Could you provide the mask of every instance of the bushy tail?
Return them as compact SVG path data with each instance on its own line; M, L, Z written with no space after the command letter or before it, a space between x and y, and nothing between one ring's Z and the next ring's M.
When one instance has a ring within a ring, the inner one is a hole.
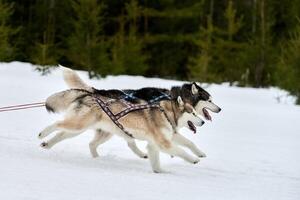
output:
M89 93L93 92L93 88L84 83L76 73L76 72L68 68L64 67L60 65L61 68L63 68L63 75L65 83L72 89L56 93L47 98L46 103L46 108L48 112L55 112L53 113L65 111L71 104L82 97L89 95Z
M88 91L91 92L93 91L92 87L88 86L77 74L76 72L69 68L64 67L60 65L63 69L63 74L64 80L69 87L75 89L83 89Z
M68 90L56 93L52 95L46 99L46 108L48 112L51 112L56 113L64 111L74 102L78 99L85 96L89 95L89 92L84 90L81 90L71 89L69 90Z

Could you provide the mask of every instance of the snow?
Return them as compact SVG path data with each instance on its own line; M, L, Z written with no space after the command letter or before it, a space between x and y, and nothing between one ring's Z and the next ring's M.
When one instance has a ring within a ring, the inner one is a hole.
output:
M156 174L152 173L148 160L144 160L137 157L129 150L124 140L115 136L99 148L100 157L96 159L91 158L88 147L89 142L93 136L93 132L89 131L75 138L64 141L50 150L44 150L39 147L40 142L37 135L43 128L62 116L47 113L44 108L35 108L26 110L0 113L0 199L19 200L27 200L94 199L128 199L132 200L149 199L196 200L201 199L208 200L223 199L237 200L244 199L300 200L300 107L294 105L295 99L286 92L276 88L260 89L230 87L226 84L218 85L203 84L212 95L216 104L222 108L222 112L213 116L213 122L208 122L198 130L195 135L188 131L182 133L196 143L208 156L195 165L187 163L178 158L171 158L165 154L161 154L162 166L168 173ZM67 88L62 79L61 71L58 67L50 75L42 76L36 72L31 64L16 62L0 64L0 107L10 105L44 101L46 97L53 93ZM79 72L81 77L95 87L104 89L113 88L136 88L146 86L169 87L182 84L182 82L162 79L127 76L112 76L99 80L88 80L86 72ZM138 142L139 147L145 151L145 142Z

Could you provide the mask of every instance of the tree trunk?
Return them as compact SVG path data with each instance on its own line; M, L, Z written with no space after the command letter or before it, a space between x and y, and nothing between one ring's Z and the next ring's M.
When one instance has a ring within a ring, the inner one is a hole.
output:
M266 34L265 27L265 0L261 0L260 5L260 14L261 22L260 24L261 28L260 47L260 60L257 66L256 65L255 76L255 86L258 87L262 86L263 84L263 76L265 65L265 42L266 44L265 38Z

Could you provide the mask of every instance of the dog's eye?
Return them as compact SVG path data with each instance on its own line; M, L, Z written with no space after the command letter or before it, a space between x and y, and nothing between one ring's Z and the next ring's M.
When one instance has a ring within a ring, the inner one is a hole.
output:
M211 103L213 101L209 100L207 101Z

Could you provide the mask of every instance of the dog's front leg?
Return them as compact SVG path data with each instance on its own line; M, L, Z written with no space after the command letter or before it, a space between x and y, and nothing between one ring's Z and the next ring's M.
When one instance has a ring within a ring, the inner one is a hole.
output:
M141 158L146 158L144 159L148 158L147 154L146 154L140 150L137 146L135 141L134 140L133 138L131 141L127 141L128 146L135 154Z
M159 152L158 148L155 145L148 143L147 147L148 151L148 155L149 159L153 172L158 173L164 172L161 169L160 165Z
M168 147L163 147L162 150L172 156L176 156L181 158L186 161L194 164L198 163L200 161L199 159L195 157L190 155L181 148L176 145L171 143L172 144Z
M175 133L172 140L179 145L186 147L192 151L193 153L199 157L206 157L206 154L204 153L199 149L198 148L194 143L180 134L179 133Z

